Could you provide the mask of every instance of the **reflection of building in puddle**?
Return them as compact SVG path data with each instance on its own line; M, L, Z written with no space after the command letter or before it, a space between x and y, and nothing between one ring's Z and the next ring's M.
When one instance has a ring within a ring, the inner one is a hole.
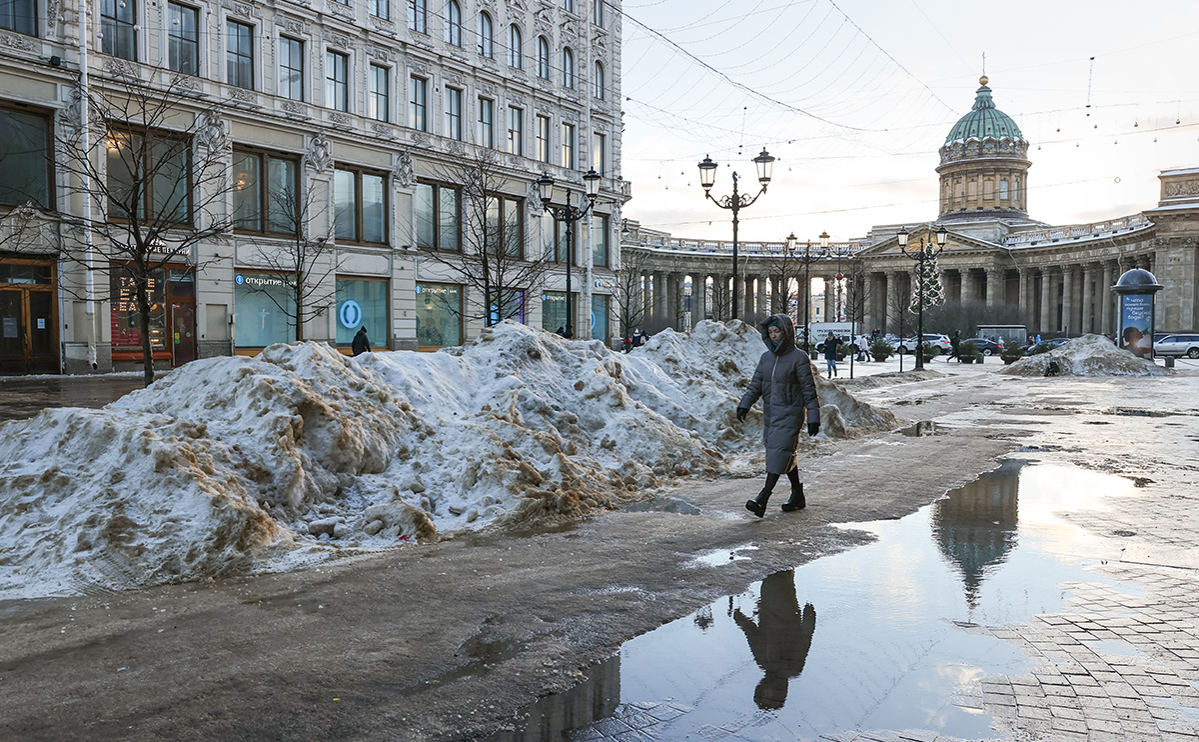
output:
M764 673L754 692L755 703L762 709L778 709L784 707L790 680L801 675L810 648L816 623L816 614L813 604L807 603L801 612L796 596L793 570L771 574L762 582L761 595L755 621L736 608L732 617L745 634L755 660Z
M617 653L608 659L598 663L585 670L586 679L568 692L547 696L524 709L523 729L499 733L489 738L487 742L556 742L569 738L567 732L589 726L596 721L613 716L620 702L620 657Z
M947 498L934 503L932 510L932 529L942 554L959 573L962 579L968 606L973 609L978 606L981 585L986 576L996 567L1006 561L1017 540L1019 463L1011 463L987 474L959 489L949 492Z

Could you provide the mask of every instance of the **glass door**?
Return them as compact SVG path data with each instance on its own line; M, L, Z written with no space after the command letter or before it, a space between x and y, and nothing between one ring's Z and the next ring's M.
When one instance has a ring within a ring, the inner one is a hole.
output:
M13 372L22 373L26 371L26 366L23 331L25 323L23 310L23 294L22 290L2 289L0 293L0 372Z
M195 304L184 304L172 303L172 366L177 367L196 359L195 316Z
M56 337L55 306L55 295L52 291L38 290L28 290L27 295L28 316L26 331L29 342L27 361L28 370L32 373L59 373L59 367Z

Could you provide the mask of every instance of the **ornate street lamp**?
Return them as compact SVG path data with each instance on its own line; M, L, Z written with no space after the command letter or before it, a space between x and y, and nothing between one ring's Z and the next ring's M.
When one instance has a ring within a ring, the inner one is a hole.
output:
M766 191L772 176L772 167L775 159L764 148L758 157L753 158L761 188L757 194L751 197L747 194L738 194L738 174L733 172L733 195L717 199L711 195L710 191L714 184L716 170L719 165L707 156L698 164L701 184L705 192L705 197L713 201L720 207L731 211L733 218L733 296L732 319L738 318L740 297L738 262L738 211L751 205Z
M553 191L555 182L546 172L536 181L543 208L550 213L554 220L565 224L566 252L566 320L564 328L566 338L574 338L574 316L572 296L572 267L574 260L574 223L584 218L594 206L602 176L592 169L583 176L587 204L580 208L573 204L573 190L569 184L566 189L566 197L564 205L556 206L552 204Z
M916 343L916 370L923 370L923 311L926 301L926 288L924 284L926 277L926 271L925 266L926 260L932 260L942 251L947 240L948 233L944 226L938 225L934 234L936 243L922 236L918 250L914 253L907 251L908 233L906 228L901 228L897 235L898 242L903 254L917 262L917 277L916 296L918 311L918 331Z

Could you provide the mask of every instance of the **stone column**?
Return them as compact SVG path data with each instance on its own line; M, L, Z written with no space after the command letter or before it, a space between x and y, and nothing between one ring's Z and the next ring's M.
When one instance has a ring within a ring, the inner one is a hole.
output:
M1085 333L1095 333L1094 319L1095 315L1094 308L1094 290L1095 272L1092 264L1086 264L1083 269L1082 314L1080 330Z
M692 274L691 292L692 320L692 326L706 319L706 275L702 274Z
M756 284L756 293L755 312L764 316L771 314L767 302L767 278L762 275L755 276Z
M986 282L986 306L990 307L994 307L1003 303L1004 295L1004 288L1003 271L996 268L985 268Z
M1114 331L1112 319L1113 319L1114 295L1110 290L1115 280L1114 274L1116 267L1112 261L1104 261L1102 265L1102 282L1098 289L1098 298L1100 305L1100 331L1105 335L1111 335Z
M1041 269L1041 296L1040 319L1037 329L1037 334L1048 333L1052 327L1051 323L1053 316L1052 307L1055 292L1051 290L1056 281L1056 275L1053 268Z
M1065 266L1062 270L1063 281L1061 325L1060 329L1068 334L1077 332L1077 326L1074 320L1074 307L1075 303L1073 299L1074 277L1074 266Z
M1030 295L1029 286L1031 271L1027 269L1018 269L1018 304L1021 320L1027 327L1030 323L1030 319L1031 312L1029 304Z
M670 325L678 331L683 330L682 317L684 284L683 275L679 273L670 273L668 279L668 320Z
M824 295L824 317L826 322L836 321L835 302L835 293L836 289L834 277L826 274L823 278L825 284Z
M960 293L962 302L973 301L977 299L976 288L974 278L970 269L966 268L961 270L961 288Z
M897 289L896 273L883 273L882 277L885 284L885 301L881 331L884 333L896 331L898 319L896 315Z
M665 322L666 310L666 283L665 274L659 270L652 273L652 298L650 318L656 329Z

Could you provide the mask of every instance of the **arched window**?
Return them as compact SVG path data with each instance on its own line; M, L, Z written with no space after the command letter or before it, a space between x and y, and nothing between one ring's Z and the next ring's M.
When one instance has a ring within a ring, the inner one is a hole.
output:
M568 48L564 48L562 55L562 79L564 87L574 89L574 63L572 51Z
M600 61L596 61L594 65L593 84L593 93L594 97L601 100L604 99L604 69L603 65Z
M519 69L523 69L522 38L521 32L517 24L511 24L509 34L509 65L514 68Z
M491 17L484 12L479 14L479 53L488 58L493 58L494 54L493 35L493 23Z
M445 39L446 43L456 46L461 46L461 8L457 0L448 0L446 7L446 20Z
M538 66L537 70L539 78L550 79L550 49L548 40L543 36L538 36Z

